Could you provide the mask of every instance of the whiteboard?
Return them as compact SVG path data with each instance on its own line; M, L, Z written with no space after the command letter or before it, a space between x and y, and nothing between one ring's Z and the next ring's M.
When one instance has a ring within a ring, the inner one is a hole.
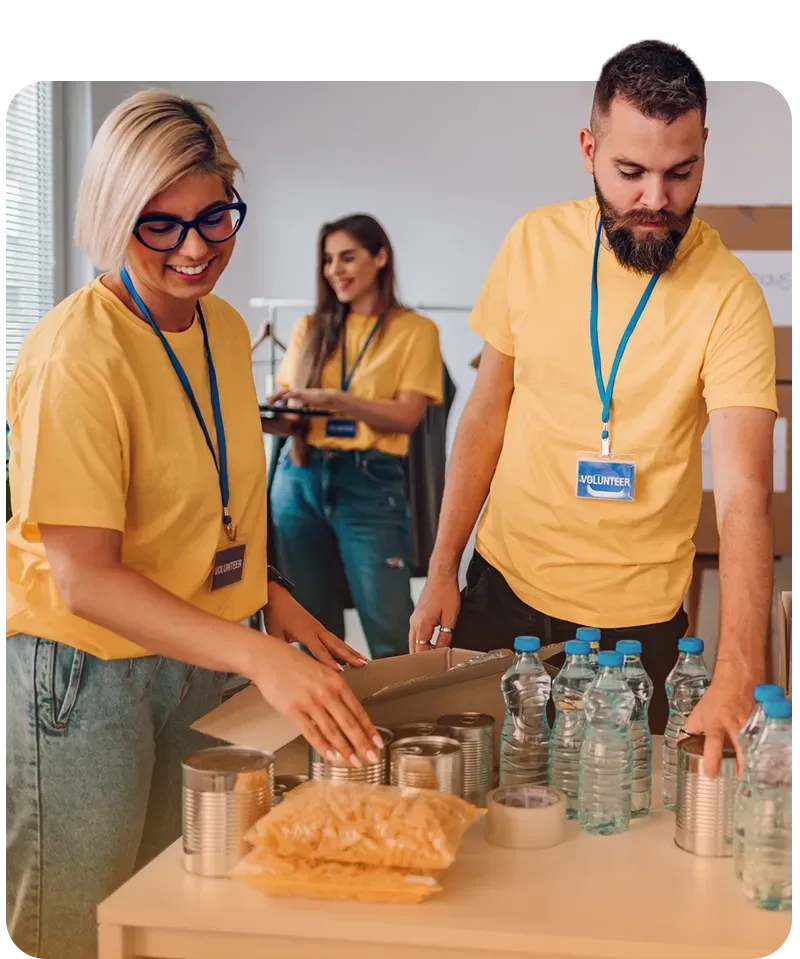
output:
M791 251L758 250L756 251L734 251L736 255L750 271L759 283L764 294L775 326L791 326Z

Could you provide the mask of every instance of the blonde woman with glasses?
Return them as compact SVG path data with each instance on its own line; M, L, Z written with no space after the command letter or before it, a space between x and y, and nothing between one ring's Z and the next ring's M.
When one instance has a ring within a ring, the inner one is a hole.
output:
M354 765L373 758L381 739L341 674L341 664L363 665L363 658L327 631L290 596L291 585L266 565L266 468L247 329L239 314L211 292L231 257L247 208L233 184L238 167L216 125L199 105L171 94L148 90L125 101L105 120L89 153L78 202L75 239L105 273L55 307L25 339L8 390L12 517L7 527L7 916L13 941L25 952L43 959L82 959L95 953L95 906L180 833L180 759L206 742L189 726L220 701L226 674L242 674L322 752L346 755ZM262 608L267 634L239 625ZM303 655L292 643L302 643L317 659Z

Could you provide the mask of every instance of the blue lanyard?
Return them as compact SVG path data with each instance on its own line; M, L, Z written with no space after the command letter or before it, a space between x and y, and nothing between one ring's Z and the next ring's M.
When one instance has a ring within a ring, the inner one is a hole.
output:
M598 329L598 309L599 299L597 274L602 225L599 221L594 250L591 285L590 326L590 336L595 377L602 406L602 455L610 455L609 428L610 413L613 393L617 375L621 360L633 332L649 300L660 274L652 275L629 322L622 335L613 361L607 385L603 381Z
M229 495L227 460L227 451L218 385L205 321L199 300L196 307L203 335L209 380L211 402L219 452L218 459L202 413L187 375L181 363L161 330L154 321L148 309L134 287L127 270L123 267L120 271L122 281L133 300L160 340L189 401L200 425L217 470L223 510L223 523L230 541L235 538L235 530L228 511Z
M341 341L341 388L343 392L347 391L353 379L355 372L362 360L369 346L377 332L382 322L383 317L379 316L365 343L348 374L347 373L346 348L346 316L342 322Z

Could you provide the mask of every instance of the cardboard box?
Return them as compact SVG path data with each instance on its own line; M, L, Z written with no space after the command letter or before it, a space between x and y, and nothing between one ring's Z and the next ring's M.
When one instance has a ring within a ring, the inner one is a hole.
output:
M792 435L792 383L779 383L777 387L779 414L775 424L774 437L773 494L772 506L773 528L773 552L776 557L792 556L791 509L792 472L791 463ZM710 481L710 454L708 442L708 432L703 436L704 484L701 510L694 540L697 553L716 555L719 551L719 539L717 529L714 499Z
M787 695L791 696L791 630L792 608L792 591L784 591L779 594L778 601L778 633L779 637L778 660L778 677L776 681L787 690Z
M791 206L768 206L760 207L699 205L696 209L696 215L718 231L724 244L732 251L791 251ZM776 556L791 556L791 326L776 326L776 379L778 383L779 421L776 427L776 480L773 496L774 551ZM715 555L719 549L713 495L708 488L710 484L704 482L703 502L694 541L697 552ZM769 299L770 289L765 287L765 294ZM704 457L709 453L706 447Z
M504 716L504 703L499 680L510 664L513 654L506 649L480 655L474 651L446 648L412 656L408 655L373 661L361 669L347 668L343 674L375 724L389 728L410 722L434 721L442 714L470 711L487 713L495 717L495 766L497 762L500 731ZM270 751L276 755L276 774L287 774L307 772L309 747L291 722L282 716L265 701L256 687L251 685L196 722L192 728L223 741ZM542 660L552 657L561 647L543 649Z
M791 206L769 206L697 205L695 215L719 232L724 244L731 250L791 250Z

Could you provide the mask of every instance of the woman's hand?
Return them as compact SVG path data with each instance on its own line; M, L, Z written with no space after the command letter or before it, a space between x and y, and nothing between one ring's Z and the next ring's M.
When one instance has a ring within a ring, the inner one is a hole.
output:
M336 411L341 407L340 401L344 394L337 390L318 388L290 389L284 388L275 392L267 401L270 406L278 402L286 401L287 406L329 409Z
M269 603L263 610L266 630L270 634L283 639L289 643L301 643L325 666L338 672L342 668L337 661L343 662L355 667L361 667L367 664L368 660L326 629L292 597L291 593L278 583L271 583L269 587Z
M362 766L362 759L370 763L378 762L377 748L382 747L382 741L363 707L340 673L324 666L277 637L268 635L261 637L251 676L265 699L276 709L294 723L307 741L331 762L342 756L354 766Z

